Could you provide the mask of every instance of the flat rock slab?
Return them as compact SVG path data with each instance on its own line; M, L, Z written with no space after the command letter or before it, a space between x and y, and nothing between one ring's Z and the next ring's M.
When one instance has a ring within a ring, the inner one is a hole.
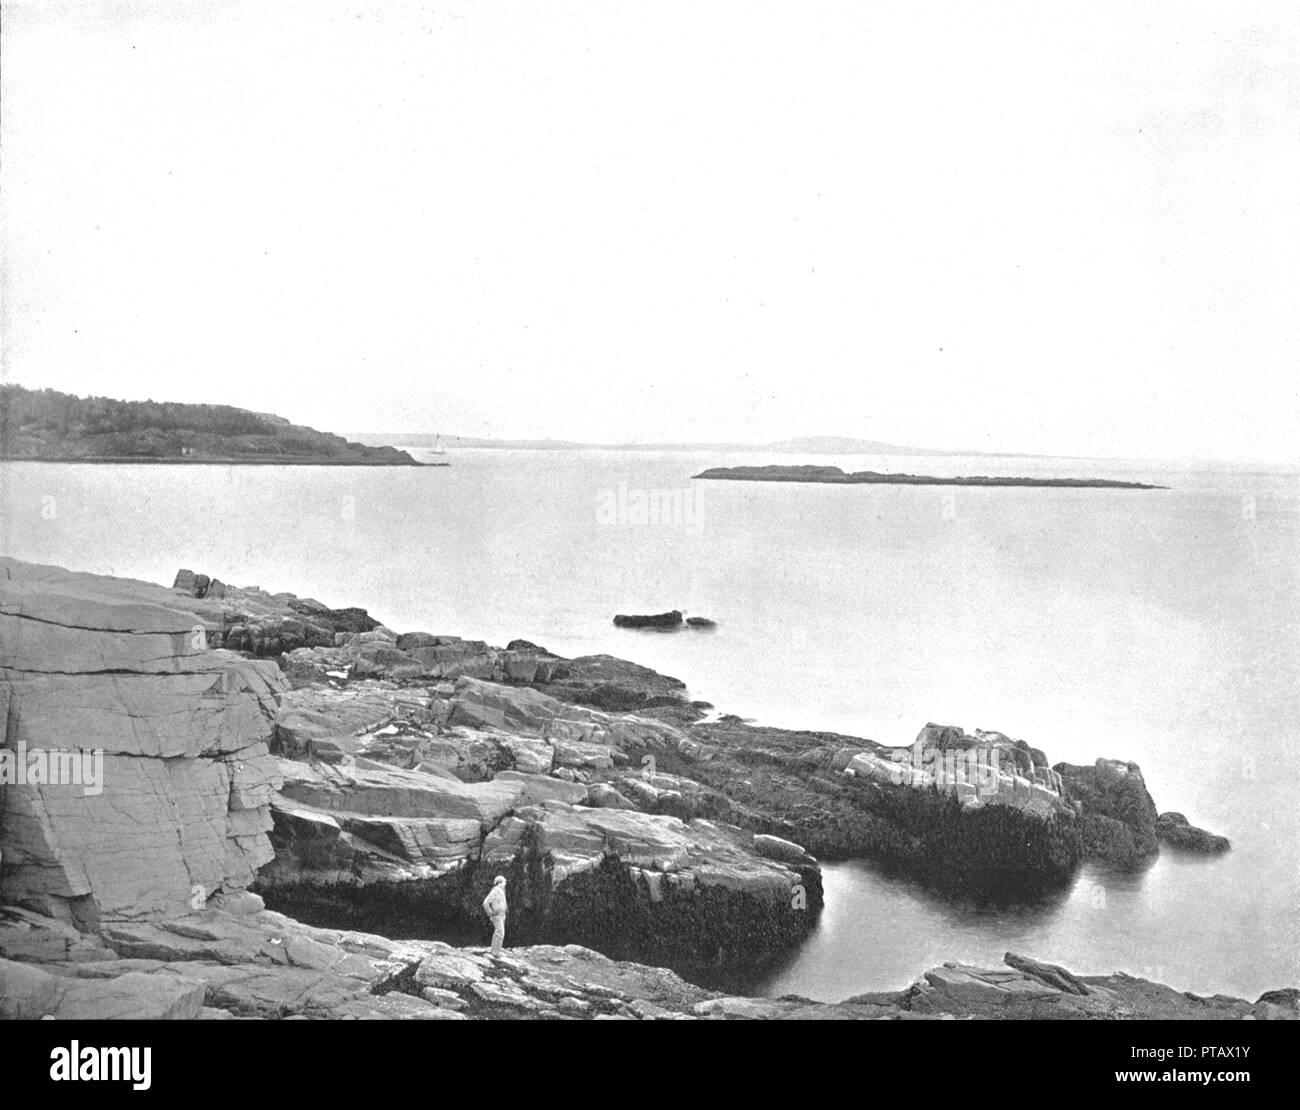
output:
M283 780L281 796L323 810L373 816L475 819L486 828L495 824L514 807L524 791L521 784L511 781L472 783L402 769L355 766L332 768L281 759L279 766Z
M48 1017L81 1020L126 1019L168 1020L196 1018L203 1006L206 986L198 979L164 969L149 973L132 970L112 978L77 978L54 975L39 967L0 959L0 1017L37 1020Z

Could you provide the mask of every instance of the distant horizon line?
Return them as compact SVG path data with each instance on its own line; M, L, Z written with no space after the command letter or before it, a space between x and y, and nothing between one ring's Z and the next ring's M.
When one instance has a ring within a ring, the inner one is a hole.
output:
M364 446L431 447L439 443L463 449L500 449L562 451L772 452L836 455L1003 458L1111 463L1174 464L1201 467L1263 468L1272 471L1300 471L1300 458L1272 461L1259 459L1194 456L1133 456L927 448L843 435L811 435L787 437L762 442L718 441L663 441L608 443L541 437L489 437L421 432L325 432ZM155 401L72 393L66 395L82 400L102 399L130 405L149 404L235 409L278 423L322 431L311 425L297 425L289 417L225 402ZM56 387L0 380L0 387L23 391L65 393Z
M798 453L1008 458L1125 463L1172 463L1199 466L1224 465L1238 467L1248 466L1287 470L1300 468L1300 460L1277 462L1237 458L1231 459L1194 456L1170 457L1149 457L1114 455L1050 454L1041 452L935 449L841 436L813 436L789 437L761 442L721 441L664 441L607 443L540 437L489 437L419 432L340 432L345 438L371 446L426 447L441 442L442 446L466 449L504 449L562 451L587 450L612 451L771 451Z

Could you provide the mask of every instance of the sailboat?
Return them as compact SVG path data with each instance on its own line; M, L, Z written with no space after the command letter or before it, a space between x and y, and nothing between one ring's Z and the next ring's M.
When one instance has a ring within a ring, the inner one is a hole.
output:
M445 456L447 452L440 433L436 433L433 445L429 449L430 454L437 456ZM426 465L433 466L450 466L449 462L441 460L424 464Z

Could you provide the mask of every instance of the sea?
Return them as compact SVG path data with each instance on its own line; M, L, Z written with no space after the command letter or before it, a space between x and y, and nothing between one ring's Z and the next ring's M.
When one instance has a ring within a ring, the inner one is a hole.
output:
M810 939L780 962L743 975L738 990L832 1001L866 991L901 988L944 960L995 965L1011 950L1094 975L1121 970L1196 992L1247 996L1300 982L1300 469L1221 465L982 456L799 456L733 452L461 449L441 457L413 447L415 457L451 465L410 468L0 463L0 551L21 559L170 584L179 568L342 606L361 605L391 627L505 642L522 637L567 656L608 652L683 679L693 697L764 725L825 730L906 746L927 722L997 730L1045 750L1050 761L1136 760L1157 804L1232 840L1232 852L1208 859L1165 851L1136 874L1086 865L1069 888L1030 902L986 903L949 899L865 861L825 863L826 907ZM787 484L692 480L705 467L776 462L929 474L1109 478L1168 486L1154 490ZM613 614L672 610L713 619L713 630L665 632L615 629Z

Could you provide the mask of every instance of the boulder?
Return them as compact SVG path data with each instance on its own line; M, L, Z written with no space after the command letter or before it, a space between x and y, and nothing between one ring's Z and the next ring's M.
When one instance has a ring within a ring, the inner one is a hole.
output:
M1155 824L1155 833L1159 841L1179 850L1204 854L1217 854L1230 850L1231 845L1228 839L1191 825L1183 814L1171 811L1159 815Z
M799 845L779 837L760 834L753 837L753 848L760 856L783 862L804 865L815 864L816 860Z

